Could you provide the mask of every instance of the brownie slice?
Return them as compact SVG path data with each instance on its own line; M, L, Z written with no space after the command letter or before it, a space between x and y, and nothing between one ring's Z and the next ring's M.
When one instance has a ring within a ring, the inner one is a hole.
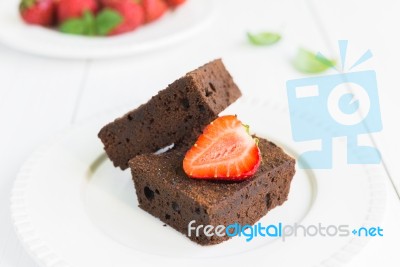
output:
M264 139L260 139L259 145L262 155L262 162L260 168L252 178L241 182L223 182L192 179L187 177L182 168L183 157L187 149L175 149L159 155L150 154L137 156L129 162L140 208L157 217L194 241L202 245L216 244L229 239L226 235L222 237L215 235L208 238L201 230L199 237L193 232L188 236L188 224L193 220L197 221L191 226L202 225L222 225L227 226L234 223L253 225L270 210L286 201L289 192L291 180L295 173L295 160L274 144Z
M123 169L128 168L128 161L137 155L154 152L173 143L193 143L203 128L216 118L219 113L240 97L241 93L219 58L189 73L174 82L154 96L145 104L119 118L102 128L98 135L104 145L105 151L116 167Z

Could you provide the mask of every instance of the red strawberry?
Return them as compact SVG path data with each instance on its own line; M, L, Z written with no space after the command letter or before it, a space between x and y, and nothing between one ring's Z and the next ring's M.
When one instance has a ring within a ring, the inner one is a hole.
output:
M33 24L45 26L50 26L54 23L55 13L55 2L52 0L22 0L20 4L20 13L23 20L29 24Z
M154 21L161 17L168 9L168 7L166 3L162 0L142 0L142 4L144 11L145 15L145 19L146 23Z
M99 0L99 2L102 7L106 7L114 3L122 1L120 0Z
M102 3L107 7L113 9L120 13L123 18L123 22L111 31L109 35L115 35L131 31L135 29L144 23L145 18L144 13L142 6L133 0L106 0Z
M83 13L86 11L90 11L94 13L98 10L98 4L96 0L59 0L58 6L57 9L58 21L62 23L63 22L69 19L74 18L78 18L82 17Z
M176 7L186 2L186 0L165 0L167 4L171 7Z
M248 132L248 127L244 126L234 115L219 117L207 126L192 148L187 153L183 161L183 168L186 174L192 178L207 179L230 180L243 180L253 175L257 170L260 164L261 158L260 152L256 142Z

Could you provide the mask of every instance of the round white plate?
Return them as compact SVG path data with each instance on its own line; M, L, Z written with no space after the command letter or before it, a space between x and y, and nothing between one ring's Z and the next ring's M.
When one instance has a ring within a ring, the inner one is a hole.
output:
M101 142L97 138L98 129L122 111L114 114L109 113L76 127L61 135L39 150L26 162L16 180L11 199L11 210L17 234L28 251L40 266L50 267L58 266L95 267L161 265L172 266L203 266L211 264L222 266L233 266L263 263L270 266L337 266L347 261L360 250L368 239L352 235L344 237L289 237L284 241L279 238L255 238L247 243L243 237L236 237L222 244L206 247L199 246L161 221L138 208L135 191L129 172L116 169L104 155ZM350 227L377 226L384 210L385 189L383 181L386 177L380 166L347 166L339 157L335 157L335 169L322 171L297 169L287 201L281 206L274 209L259 221L265 225L281 223L285 225L299 223L305 226L321 223L325 226L345 224ZM301 149L291 138L288 112L284 105L247 98L242 98L223 113L238 114L241 120L252 126L252 131L277 143L296 158Z
M159 20L147 25L141 27L135 31L118 36L102 38L103 37L86 37L63 34L51 29L44 28L44 27L28 25L21 20L18 11L18 4L20 0L2 0L0 3L0 42L15 49L34 54L52 57L81 59L98 58L108 58L139 53L155 49L181 41L195 34L209 24L214 13L214 5L212 0L188 0L185 4L173 11L169 12Z

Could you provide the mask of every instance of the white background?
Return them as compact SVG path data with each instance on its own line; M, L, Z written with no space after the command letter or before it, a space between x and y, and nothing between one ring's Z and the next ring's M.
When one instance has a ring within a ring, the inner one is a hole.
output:
M222 57L244 94L276 99L281 102L286 102L285 85L286 80L301 77L290 65L290 58L299 45L334 56L337 52L337 39L349 39L348 61L353 61L367 49L371 49L374 55L373 59L362 65L361 69L373 69L377 72L384 131L373 135L392 180L387 180L388 197L386 214L381 226L384 230L384 237L374 239L350 262L348 266L399 266L398 247L400 235L400 201L395 191L395 185L400 189L400 170L397 153L400 146L400 128L398 122L400 90L399 85L400 40L398 29L400 22L400 2L396 0L367 1L357 0L261 0L242 1L221 0L217 4L218 11L211 27L185 42L144 54L109 60L60 60L25 54L0 45L0 261L0 266L11 266L22 267L35 265L20 245L14 233L9 214L9 196L13 181L22 163L35 149L55 134L102 111L140 99L145 100L186 72L214 58ZM253 47L247 44L245 34L246 30L263 30L276 30L283 34L283 40L275 46L266 48Z

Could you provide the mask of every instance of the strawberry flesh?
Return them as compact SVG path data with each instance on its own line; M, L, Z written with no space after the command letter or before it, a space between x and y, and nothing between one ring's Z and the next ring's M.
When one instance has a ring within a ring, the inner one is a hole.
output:
M202 135L198 139L192 148L187 152L183 161L183 169L188 176L192 178L220 180L243 180L252 176L256 172L260 165L261 159L260 151L256 142L248 132L245 126L238 120L236 116L230 115L218 118L205 128Z

